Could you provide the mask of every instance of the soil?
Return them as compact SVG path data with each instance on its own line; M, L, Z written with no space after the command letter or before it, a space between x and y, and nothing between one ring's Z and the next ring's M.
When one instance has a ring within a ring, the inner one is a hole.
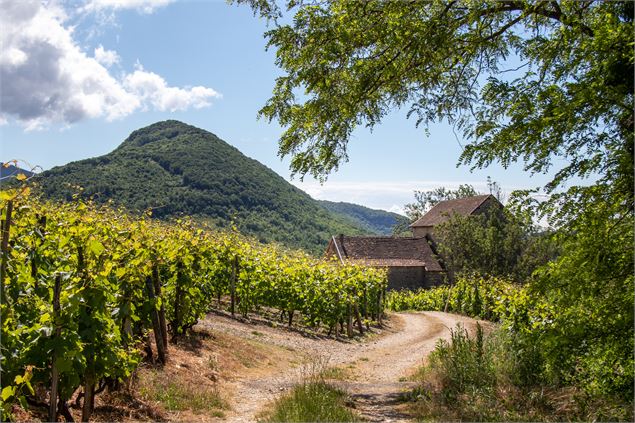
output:
M258 372L241 373L224 385L231 399L231 411L226 413L225 421L242 422L254 422L267 405L282 393L307 377L323 372L330 368L337 367L338 371L325 372L338 376L330 382L350 393L350 404L365 421L410 421L403 399L404 394L415 385L407 380L424 361L439 339L449 339L451 329L460 323L470 331L474 331L477 321L466 317L439 312L397 313L391 314L384 328L362 338L350 340L346 339L337 340L314 334L308 334L279 327L271 327L265 324L247 324L225 316L210 315L196 326L197 331L212 333L223 333L285 349L289 352L291 357L286 366L262 368Z

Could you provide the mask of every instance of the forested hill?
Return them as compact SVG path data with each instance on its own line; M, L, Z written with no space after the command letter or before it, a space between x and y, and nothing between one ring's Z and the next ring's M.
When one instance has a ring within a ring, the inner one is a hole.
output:
M30 177L34 175L34 173L28 170L18 167L14 165L9 162L6 163L0 162L0 180L3 180L13 178L21 174L27 176L25 177Z
M152 210L153 216L161 218L188 215L203 219L221 227L228 227L233 220L240 231L264 242L275 241L293 248L302 248L317 255L324 251L330 236L341 233L352 234L370 233L347 218L328 211L312 198L257 161L249 158L210 132L176 121L163 121L135 131L114 151L104 156L75 162L41 173L37 179L45 198L69 200L78 191L76 187L82 186L82 197L92 197L98 202L113 201L135 211Z
M394 225L409 223L408 218L399 214L370 208L356 204L344 202L323 201L319 201L322 206L331 211L345 216L352 220L355 225L377 234L384 235L392 235Z

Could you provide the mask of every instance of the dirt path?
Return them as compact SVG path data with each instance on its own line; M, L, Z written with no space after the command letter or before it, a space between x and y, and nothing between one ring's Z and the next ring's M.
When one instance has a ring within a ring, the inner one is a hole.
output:
M409 421L405 408L401 406L401 396L416 384L405 381L417 368L421 366L428 355L434 348L439 339L449 339L451 330L458 322L471 331L475 330L476 320L461 316L438 312L428 312L424 313L400 313L395 316L402 321L402 330L381 339L376 343L367 346L367 352L355 360L353 371L353 381L340 384L350 393L358 411L367 421Z
M392 315L390 326L379 334L363 341L338 341L329 338L305 336L298 333L262 325L250 325L223 317L214 316L201 322L200 326L205 329L224 332L285 348L294 356L291 366L271 374L255 374L242 377L229 383L233 398L233 412L227 416L228 421L243 422L252 422L267 403L298 382L307 374L318 369L337 366L342 369L346 380L334 382L349 392L359 413L368 421L407 421L408 417L400 405L399 396L414 385L405 381L433 349L438 339L450 337L450 330L459 322L472 331L477 321L466 317L438 312L398 313Z

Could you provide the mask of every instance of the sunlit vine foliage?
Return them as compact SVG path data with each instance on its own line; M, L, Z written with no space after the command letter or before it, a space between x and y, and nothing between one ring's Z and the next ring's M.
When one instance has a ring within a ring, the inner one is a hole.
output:
M377 315L380 303L372 300L380 297L386 286L386 272L375 269L322 261L272 245L261 245L234 232L224 233L205 231L186 219L169 224L156 221L148 216L134 218L119 209L101 208L80 201L63 204L46 203L25 195L13 199L9 247L6 254L5 294L1 306L2 318L1 351L3 419L8 417L13 403L21 402L26 407L25 397L34 395L33 386L37 385L46 390L50 385L51 357L55 357L60 376L59 396L65 402L86 382L88 362L96 384L105 381L115 382L127 379L140 362L142 341L152 327L150 314L164 305L171 336L183 334L207 312L213 300L227 295L234 286L238 311L245 313L267 307L298 315L308 324L334 327L354 307L364 308L364 314ZM154 273L160 280L161 296L151 300L147 290L147 281ZM55 280L60 284L60 310L56 317L52 307ZM0 207L5 221L9 195L3 192Z

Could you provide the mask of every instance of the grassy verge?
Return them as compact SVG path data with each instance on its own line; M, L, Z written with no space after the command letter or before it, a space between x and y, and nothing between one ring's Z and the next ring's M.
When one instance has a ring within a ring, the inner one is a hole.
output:
M360 420L359 416L346 407L346 393L336 388L319 378L315 378L306 381L296 386L273 403L268 411L263 414L260 419L261 422L352 422Z
M474 337L469 337L467 331L460 326L453 330L451 342L440 341L430 357L428 364L420 369L414 379L421 384L409 396L412 414L421 421L633 421L633 407L614 398L592 396L573 386L546 386L537 381L533 384L521 383L524 378L518 377L527 368L529 356L519 357L506 333L499 330L486 335L479 329Z
M222 399L217 389L203 385L188 383L177 378L171 377L163 372L151 369L140 371L137 383L137 388L140 395L144 400L159 403L166 411L182 411L189 410L196 414L204 413L217 417L223 417L224 414L222 410L228 407L227 403Z

